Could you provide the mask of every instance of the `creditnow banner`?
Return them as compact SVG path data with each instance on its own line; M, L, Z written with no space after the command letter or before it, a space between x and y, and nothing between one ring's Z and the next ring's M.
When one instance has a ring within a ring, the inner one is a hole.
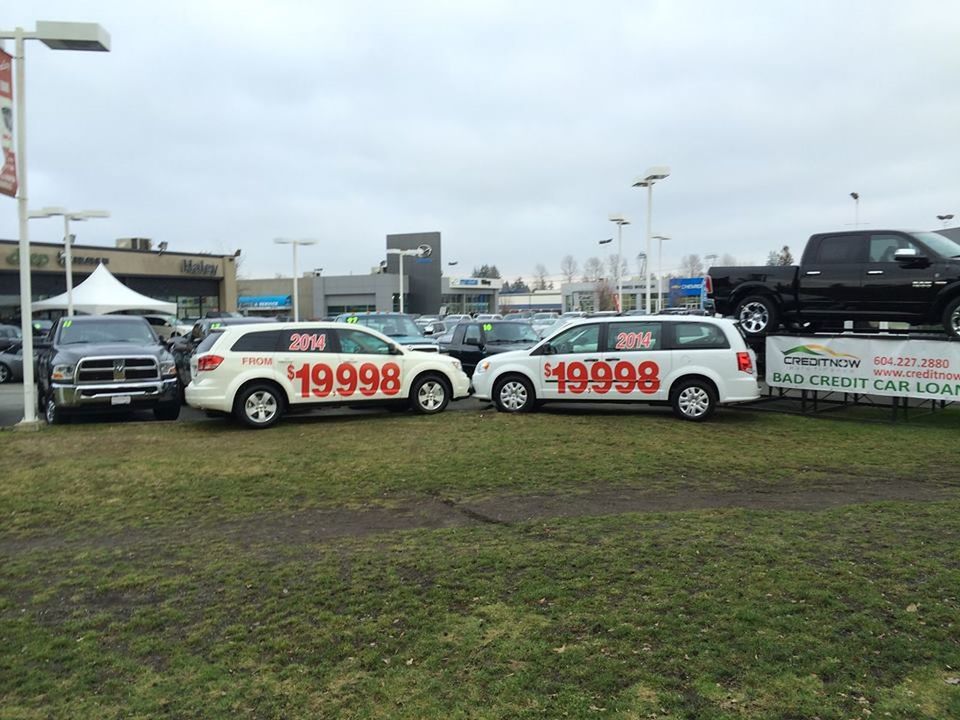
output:
M18 185L16 169L16 160L14 148L13 130L14 126L12 82L12 56L0 49L0 112L2 116L0 120L0 146L3 152L3 165L0 171L0 193L13 197L16 196Z
M766 341L766 383L773 387L814 390L824 392L841 392L952 401L960 399L960 343L886 338L767 336Z

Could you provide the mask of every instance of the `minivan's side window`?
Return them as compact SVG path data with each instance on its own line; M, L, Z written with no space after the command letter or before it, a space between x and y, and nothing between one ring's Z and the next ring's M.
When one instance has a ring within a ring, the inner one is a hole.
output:
M391 354L391 345L383 340L369 333L359 330L353 330L337 329L340 341L341 352L348 354L366 354L387 355Z
M691 323L673 323L675 348L679 350L698 349L707 349L730 348L729 343L722 329L716 325L708 323L689 322Z
M549 342L557 354L584 353L598 352L599 340L599 324L590 324L588 325L579 325L559 334Z
M657 322L623 322L609 323L606 344L606 352L621 351L652 351L662 349L661 323Z
M327 328L313 328L307 327L280 331L279 338L280 342L277 351L284 352L317 353L330 353L335 352L334 341L331 330Z
M280 330L271 330L267 331L249 332L237 339L231 348L231 351L240 352L273 352L278 351L281 334L289 335Z
M858 263L863 261L863 255L864 237L860 235L842 235L840 236L829 236L821 239L817 254L816 262L826 264Z

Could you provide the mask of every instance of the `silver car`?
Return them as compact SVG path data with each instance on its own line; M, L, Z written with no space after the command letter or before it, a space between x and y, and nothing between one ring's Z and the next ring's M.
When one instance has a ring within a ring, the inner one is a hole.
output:
M23 376L22 353L22 346L12 347L0 353L0 384L21 381Z

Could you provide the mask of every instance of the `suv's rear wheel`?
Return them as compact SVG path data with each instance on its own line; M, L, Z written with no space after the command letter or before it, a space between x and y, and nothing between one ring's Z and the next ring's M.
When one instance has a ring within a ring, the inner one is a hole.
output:
M264 383L251 385L240 394L235 402L234 413L237 418L248 426L257 429L264 429L272 426L280 419L283 413L283 400L276 386Z
M434 414L443 411L449 402L449 394L446 383L437 375L430 374L417 378L411 387L410 396L410 402L413 409L420 414Z
M671 392L671 402L675 415L681 419L698 422L708 419L715 411L717 403L714 390L705 380L691 379L679 383Z
M762 336L776 329L779 324L779 311L773 299L767 296L759 295L753 295L745 298L738 303L734 314L745 334L749 336Z
M498 381L495 386L493 395L495 403L499 411L515 413L532 411L536 404L536 399L533 387L527 379L517 375L512 375Z

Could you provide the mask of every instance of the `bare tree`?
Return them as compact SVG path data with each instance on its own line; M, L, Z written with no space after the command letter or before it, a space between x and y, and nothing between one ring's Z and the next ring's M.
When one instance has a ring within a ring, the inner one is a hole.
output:
M693 254L684 256L681 260L681 270L686 273L686 277L695 277L703 274L703 266L699 255Z
M779 254L775 251L770 251L768 254L765 265L768 266L774 266L778 265L779 259Z
M534 273L535 278L534 289L539 290L543 290L547 289L547 280L548 272L546 268L543 264L537 264Z
M617 300L615 288L605 279L601 279L597 281L595 289L598 302L598 310L604 311L616 309L615 305Z
M566 255L561 262L561 272L564 278L567 283L572 283L578 271L578 264L575 258L571 255Z
M724 253L720 259L720 265L728 267L737 265L737 261L735 257L728 253Z
M600 280L603 275L603 263L598 257L589 257L584 264L584 272L583 277L585 282L595 282Z
M621 256L617 254L611 254L607 259L607 266L610 275L615 281L617 277L624 278L629 272L629 268L625 259Z

